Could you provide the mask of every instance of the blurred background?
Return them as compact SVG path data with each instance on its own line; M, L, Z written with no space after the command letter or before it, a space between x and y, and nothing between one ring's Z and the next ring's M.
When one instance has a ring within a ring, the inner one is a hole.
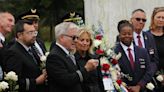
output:
M31 9L37 9L37 12L38 10L40 17L39 26L39 34L41 37L45 42L47 48L49 49L49 46L52 41L55 40L54 37L54 26L59 23L61 22L61 18L66 14L72 11L74 11L80 13L83 17L84 15L84 1L82 0L0 0L0 8L6 9L14 15L16 19L20 14L21 14L26 11L30 10ZM14 31L7 37L8 39L6 40L10 40L14 35Z

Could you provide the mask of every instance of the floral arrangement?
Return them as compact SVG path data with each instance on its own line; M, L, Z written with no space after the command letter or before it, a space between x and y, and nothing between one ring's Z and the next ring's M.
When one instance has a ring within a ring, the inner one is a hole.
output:
M94 38L93 42L94 50L95 54L99 55L100 60L101 70L103 77L103 79L105 90L110 91L117 90L119 92L128 92L126 88L126 85L123 81L122 83L121 77L120 68L118 64L118 61L121 56L121 53L116 54L114 51L115 46L113 46L109 45L106 39L105 39L103 30L101 25L99 22L99 26L98 30L95 30L95 28L93 28L94 34ZM107 85L112 86L114 87L106 88L106 86L108 87L109 86ZM106 83L104 82L108 81L111 83Z
M49 54L49 52L46 52L44 56L43 54L40 58L41 63L40 64L40 68L41 70L45 68L46 67L46 63L47 57Z
M17 85L18 77L15 72L11 71L6 74L5 75L4 79L6 80L1 82L0 83L0 92L7 92L5 91L10 92L18 92L19 85Z
M9 88L9 84L7 82L3 81L1 82L0 83L0 92L4 92Z

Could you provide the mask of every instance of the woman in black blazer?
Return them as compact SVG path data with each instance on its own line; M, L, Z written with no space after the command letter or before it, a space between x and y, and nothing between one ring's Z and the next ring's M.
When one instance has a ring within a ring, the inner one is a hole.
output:
M78 39L76 43L76 50L77 50L75 54L76 61L78 62L79 66L80 67L84 67L84 66L89 59L92 59L99 58L95 55L93 55L92 50L92 43L91 34L88 29L82 28L84 29L81 29L78 33ZM100 68L98 69L97 67L97 69L91 72L90 72L88 80L83 83L82 86L83 88L83 92L101 92L102 89L103 91L103 87L101 79Z

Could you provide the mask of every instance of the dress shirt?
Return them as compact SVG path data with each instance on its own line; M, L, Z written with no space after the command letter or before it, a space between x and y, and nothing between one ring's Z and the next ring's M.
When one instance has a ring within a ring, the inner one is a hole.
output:
M120 43L125 53L129 60L130 60L128 54L128 50L126 49L130 48L131 50L131 52L135 63L135 60L134 47L132 42L131 45L128 47L121 42Z
M45 55L44 54L41 48L37 42L35 41L34 45L35 45L41 55Z
M145 48L144 39L143 32L141 30L140 34L135 33L137 32L133 32L133 36L135 44L138 46L138 40L137 36L139 35L140 37L140 38L143 48Z

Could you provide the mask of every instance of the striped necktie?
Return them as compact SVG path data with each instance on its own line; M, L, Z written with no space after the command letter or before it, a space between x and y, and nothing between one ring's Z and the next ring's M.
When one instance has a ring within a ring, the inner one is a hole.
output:
M40 58L42 55L39 50L34 44L32 47L35 51Z

